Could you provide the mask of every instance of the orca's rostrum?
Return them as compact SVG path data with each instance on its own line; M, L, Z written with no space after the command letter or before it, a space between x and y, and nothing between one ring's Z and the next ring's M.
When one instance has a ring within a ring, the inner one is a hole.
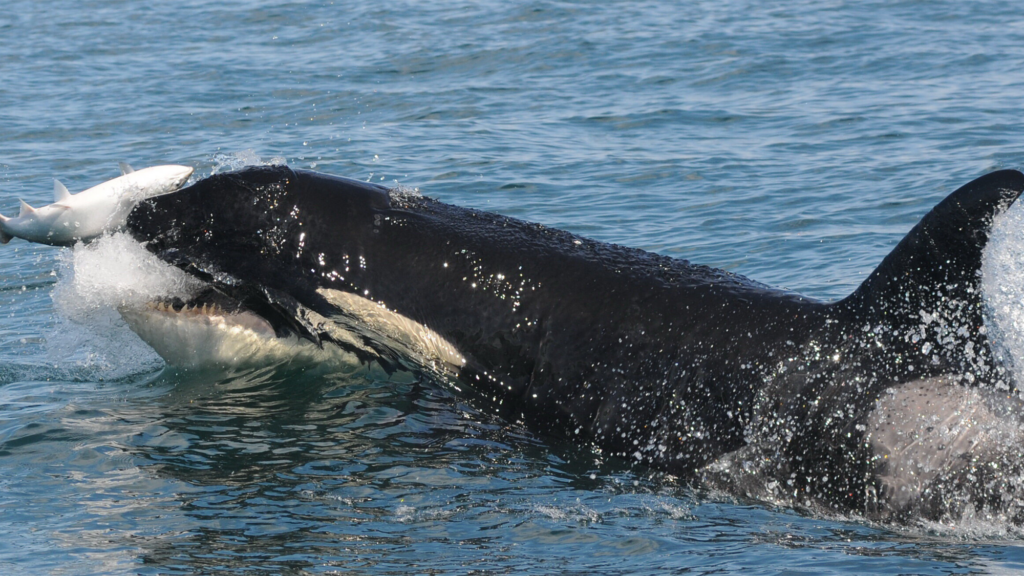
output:
M1017 493L1003 485L972 485L1010 458L1015 437L996 440L954 427L966 404L977 418L1016 418L981 406L1014 384L997 360L985 333L979 271L992 220L1024 191L1024 174L1004 170L983 176L956 191L929 212L855 292L841 301L826 303L763 286L735 274L639 250L599 242L505 216L463 208L370 184L286 167L261 167L211 176L184 189L140 204L130 215L127 228L155 254L210 284L206 297L259 322L265 335L338 347L387 365L400 364L450 375L509 416L541 430L593 442L601 451L681 476L742 485L751 474L759 480L755 492L882 517L943 517L971 506L1017 517ZM932 445L912 440L922 422L933 422ZM161 314L195 309L183 304L162 307Z

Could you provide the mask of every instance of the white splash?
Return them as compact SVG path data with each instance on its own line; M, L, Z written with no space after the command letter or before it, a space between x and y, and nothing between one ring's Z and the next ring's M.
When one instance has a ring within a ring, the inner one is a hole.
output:
M1005 367L1012 370L1015 380L1019 383L1024 382L1024 201L1019 201L994 219L990 232L988 243L983 253L981 272L981 283L985 308L985 324L995 352Z
M47 338L49 353L54 359L92 366L111 373L106 377L115 377L157 367L161 362L158 356L130 330L116 309L125 303L141 305L159 296L187 297L200 287L199 283L179 270L159 260L128 235L120 233L102 237L87 245L78 244L73 248L61 250L57 272L58 281L51 295L57 315L55 329Z
M62 253L59 274L60 279L52 297L62 315L74 319L102 308L114 310L121 305L142 305L159 297L172 297L187 298L203 287L201 283L152 254L127 234L118 233L103 237L87 245L78 244L71 250Z

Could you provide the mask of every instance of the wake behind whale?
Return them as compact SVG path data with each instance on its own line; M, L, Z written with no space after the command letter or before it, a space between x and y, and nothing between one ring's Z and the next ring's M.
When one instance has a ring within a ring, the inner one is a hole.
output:
M771 289L727 272L580 237L498 215L461 208L351 180L274 166L218 175L139 206L129 217L128 230L152 252L207 285L192 301L157 303L156 312L206 318L211 309L232 328L258 317L263 336L342 350L362 360L431 371L475 392L488 405L539 430L585 440L607 453L678 475L771 499L894 520L959 518L970 509L1020 522L1017 404L1006 396L1015 388L1011 344L993 344L985 319L997 334L1009 330L998 305L985 308L981 280L984 255L993 224L1024 189L1024 176L1010 170L987 175L957 190L928 214L851 297L830 304ZM149 322L134 321L143 337Z

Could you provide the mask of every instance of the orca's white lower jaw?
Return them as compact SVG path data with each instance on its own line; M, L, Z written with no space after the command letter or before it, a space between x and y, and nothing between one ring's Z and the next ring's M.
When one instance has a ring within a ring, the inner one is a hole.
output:
M257 309L261 303L272 313L268 316L259 314L211 284L186 300L164 297L141 304L123 304L117 309L130 328L171 366L192 369L268 366L286 363L310 364L357 365L369 360L376 360L387 366L398 366L452 376L466 363L466 358L447 340L426 326L356 294L327 289L316 290L323 299L328 315L324 316L297 303L291 303L302 309L293 317L281 307L254 298ZM309 337L302 332L304 322L314 324L318 332Z
M346 354L334 346L326 345L322 348L295 335L280 336L267 320L249 310L236 306L226 307L216 303L183 302L177 299L152 301L142 306L122 306L117 309L130 328L171 366L188 369L218 369L278 364L293 361L301 363L343 359Z

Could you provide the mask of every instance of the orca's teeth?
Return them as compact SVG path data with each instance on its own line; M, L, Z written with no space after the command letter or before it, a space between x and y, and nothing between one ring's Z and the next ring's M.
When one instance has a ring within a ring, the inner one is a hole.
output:
M215 302L205 302L201 304L193 302L187 302L183 303L176 299L172 301L164 300L154 300L146 302L146 307L152 310L169 313L182 314L210 316L222 316L228 314L227 309Z

